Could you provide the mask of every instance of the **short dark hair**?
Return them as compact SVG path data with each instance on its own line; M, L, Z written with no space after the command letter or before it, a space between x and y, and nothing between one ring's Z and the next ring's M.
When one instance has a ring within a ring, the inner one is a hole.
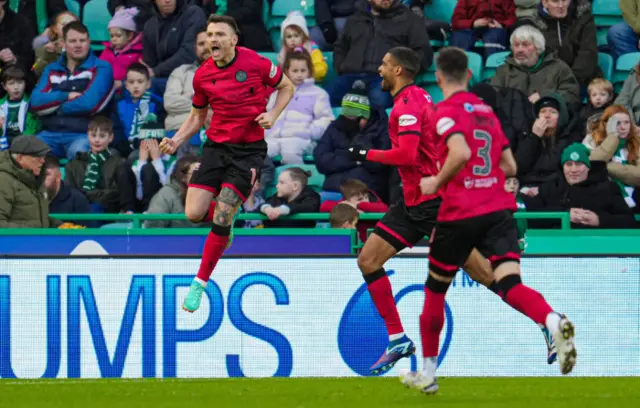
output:
M231 27L235 34L239 36L240 35L240 31L236 21L233 17L226 15L221 15L211 14L207 22L207 26L212 23L221 23L226 24Z
M10 65L4 69L0 75L0 83L5 84L10 80L26 81L26 74L23 69L16 65Z
M107 117L103 116L95 116L91 118L91 119L88 125L88 131L93 131L97 130L105 132L109 134L113 134L113 123L111 119Z
M207 33L207 25L205 24L201 26L196 30L196 37L202 33Z
M293 182L300 182L302 188L305 188L307 186L309 177L311 177L312 173L299 167L294 167L284 170L288 172Z
M447 80L458 83L463 83L467 81L468 73L468 58L464 50L456 47L445 47L440 50L436 58L436 69L442 73Z
M58 169L62 166L60 166L60 162L57 156L56 157L53 153L49 152L45 157L45 160L44 165L45 169Z
M397 63L398 65L402 67L406 75L411 79L415 79L421 69L421 63L419 55L413 50L409 48L405 47L393 47L388 52Z
M142 75L148 80L150 79L149 71L147 67L143 64L139 62L137 62L130 65L127 70L127 75L129 72L133 72L138 73Z
M363 182L359 180L355 179L346 179L340 186L340 190L342 194L344 199L347 200L353 197L365 194L369 195L369 189L367 185Z
M303 48L297 48L289 52L285 55L285 59L283 63L283 70L286 72L290 68L291 62L295 60L302 61L306 63L310 73L310 77L313 77L314 72L313 65L310 54Z
M355 208L348 204L344 203L340 203L333 207L330 213L329 220L330 224L332 228L341 228L347 222L352 222L356 221L359 217L359 213Z
M73 21L64 26L63 31L63 39L66 39L67 37L68 32L73 30L80 33L89 35L89 32L87 28L82 22L78 21Z

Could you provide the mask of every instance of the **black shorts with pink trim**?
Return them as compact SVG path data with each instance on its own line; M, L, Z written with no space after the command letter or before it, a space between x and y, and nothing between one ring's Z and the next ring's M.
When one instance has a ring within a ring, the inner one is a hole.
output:
M407 247L412 247L426 236L430 236L436 224L437 215L442 201L439 198L423 202L415 206L409 207L405 205L404 199L401 198L399 201L391 206L381 220L376 225L373 233L379 236L394 247L398 252Z
M436 226L430 249L429 261L431 270L444 276L453 276L464 264L473 249L477 248L480 253L490 261L494 269L503 262L513 261L520 262L520 250L516 222L511 211L503 210L471 218L448 222L438 222Z
M264 164L268 146L264 140L245 144L216 143L208 140L204 143L200 168L192 174L189 187L203 189L218 194L222 188L227 187L233 190L244 202L250 194L254 184L259 179L261 170Z

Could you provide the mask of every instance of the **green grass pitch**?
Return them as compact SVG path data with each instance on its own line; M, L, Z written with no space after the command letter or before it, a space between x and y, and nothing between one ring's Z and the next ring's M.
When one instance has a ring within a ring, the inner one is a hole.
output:
M440 378L440 392L435 396L424 396L417 391L404 388L396 378L315 378L223 379L165 380L154 379L134 380L0 380L0 407L75 408L175 407L186 408L190 407L331 408L383 407L388 408L428 407L465 408L477 407L484 408L583 408L600 407L609 408L640 407L640 377L628 378Z

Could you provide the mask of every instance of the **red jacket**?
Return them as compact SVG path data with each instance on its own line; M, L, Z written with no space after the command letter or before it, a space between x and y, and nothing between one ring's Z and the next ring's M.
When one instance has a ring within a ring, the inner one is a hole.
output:
M451 26L453 30L471 29L475 20L482 18L488 18L493 19L500 23L504 28L508 28L515 23L516 19L515 11L516 9L514 0L458 0L452 18Z

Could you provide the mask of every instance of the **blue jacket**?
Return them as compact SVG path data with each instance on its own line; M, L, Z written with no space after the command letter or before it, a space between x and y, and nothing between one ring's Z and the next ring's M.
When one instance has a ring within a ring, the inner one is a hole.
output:
M49 213L54 214L81 214L92 213L91 206L88 199L86 197L81 191L66 184L63 181L57 194L49 204ZM89 227L99 227L98 223L94 221L78 221L77 224L83 225Z
M100 60L94 55L90 53L86 60L77 67L74 72L70 72L66 66L67 59L65 53L56 61L47 66L31 96L31 111L41 117L42 129L53 132L69 132L86 133L91 116L100 113L108 107L114 92L113 70L107 62ZM68 100L69 92L81 92L81 96L72 100Z
M373 191L379 194L386 191L388 186L389 169L386 165L370 162L365 162L359 165L348 157L348 149L350 145L356 143L370 149L379 149L384 150L392 148L388 133L388 118L384 110L372 108L370 118L365 128L355 134L350 134L344 125L346 120L342 115L331 123L318 143L314 152L315 163L319 172L326 176L322 190L339 192L341 184L348 179L357 179L362 181Z
M140 104L139 100L137 103L133 101L129 92L125 90L122 96L122 99L117 102L117 106L116 113L120 126L115 126L120 134L116 134L115 141L128 140L133 123L136 110ZM164 124L164 119L163 98L152 93L149 104L149 113L154 113L158 118L158 123Z

